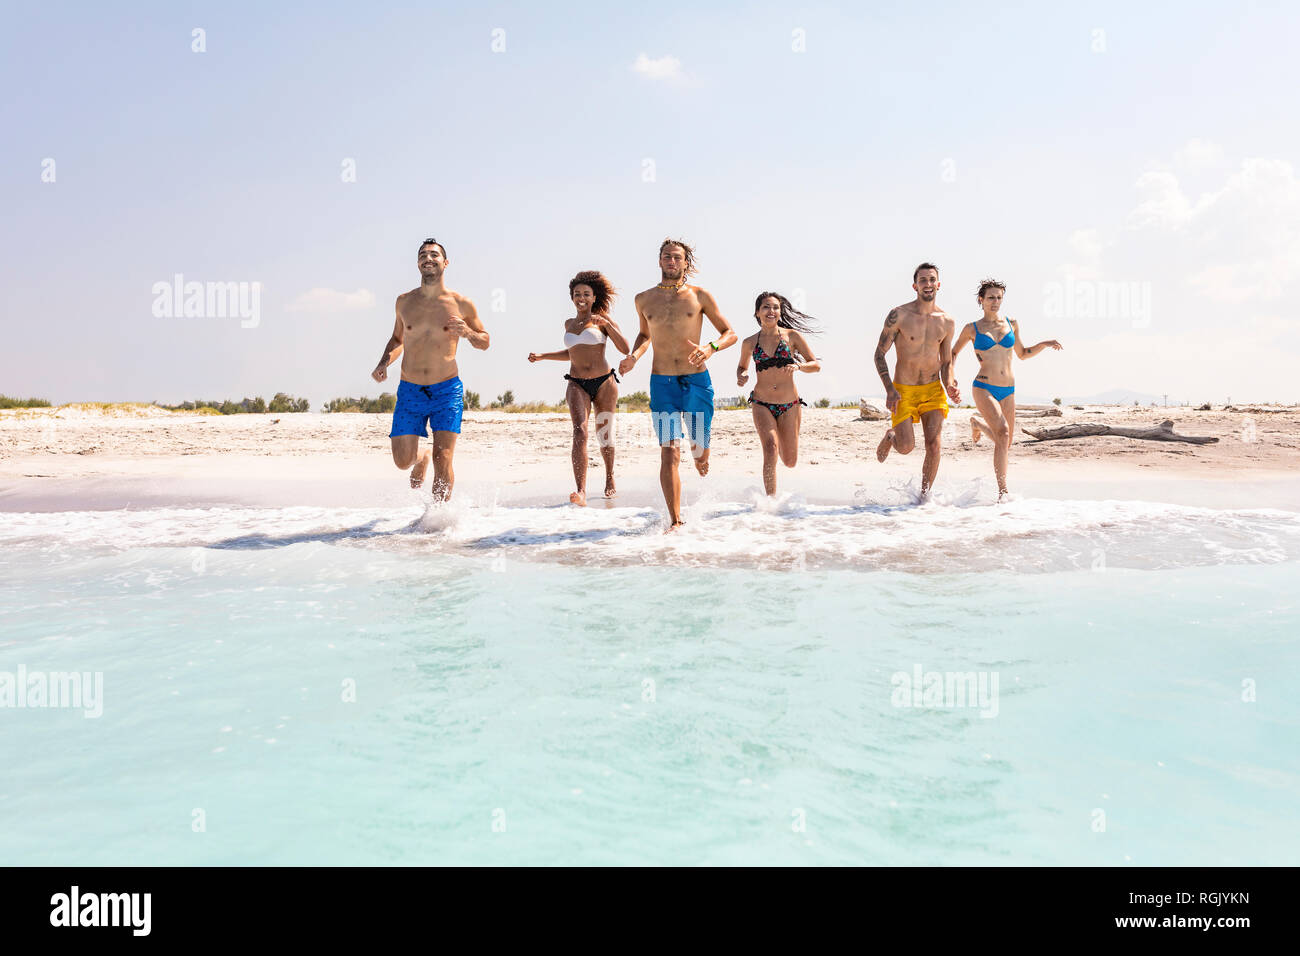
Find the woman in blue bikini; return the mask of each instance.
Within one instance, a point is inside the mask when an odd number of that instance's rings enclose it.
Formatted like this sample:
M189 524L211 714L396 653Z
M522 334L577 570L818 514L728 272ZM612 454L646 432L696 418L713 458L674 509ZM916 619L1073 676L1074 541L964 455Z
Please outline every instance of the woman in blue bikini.
M776 495L776 464L778 457L788 468L796 465L802 406L807 405L799 398L794 381L794 371L815 372L821 368L803 334L816 334L811 317L795 309L784 296L771 292L762 292L755 301L755 317L760 325L759 331L742 343L736 381L742 388L748 380L748 361L753 357L757 374L754 388L749 397L754 422L763 450L763 480L767 496Z
M977 444L983 434L994 441L994 465L1000 500L1007 494L1006 480L1009 451L1014 432L1015 417L1014 380L1011 363L1012 352L1021 359L1030 358L1046 348L1061 349L1059 342L1051 339L1026 348L1023 343L1018 324L1009 318L1003 319L999 311L1005 294L1006 286L997 280L985 279L979 287L978 300L983 310L983 318L965 326L953 345L953 359L968 342L973 345L981 369L973 382L972 393L979 413L971 416L972 437Z
M596 413L596 434L606 469L605 498L615 498L613 424L618 396L617 377L605 355L605 344L610 341L623 354L630 352L630 346L616 324L609 316L609 310L616 293L610 281L597 270L580 271L569 283L570 296L577 314L565 322L564 349L543 353L529 353L528 361L557 360L570 362L566 400L573 423L572 462L577 490L570 494L570 503L586 506L586 479L588 467L588 418L594 406Z

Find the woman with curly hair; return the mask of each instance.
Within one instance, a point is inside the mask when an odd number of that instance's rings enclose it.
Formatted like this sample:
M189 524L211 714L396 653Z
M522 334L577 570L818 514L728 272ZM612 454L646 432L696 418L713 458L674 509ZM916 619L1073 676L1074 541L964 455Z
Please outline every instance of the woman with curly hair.
M736 383L743 388L748 380L748 364L751 357L755 362L757 375L754 388L749 397L753 418L763 450L763 483L768 496L776 495L776 465L778 457L788 468L796 465L802 406L807 405L799 397L794 380L794 372L818 372L821 366L803 335L816 333L811 317L795 309L784 296L773 292L761 292L755 300L755 317L761 329L742 343Z
M597 437L606 469L605 498L615 498L613 425L618 395L617 376L605 356L605 342L611 342L623 354L630 352L630 346L608 312L617 291L600 271L586 270L578 273L569 283L569 293L577 314L564 322L564 349L545 353L529 353L528 361L565 360L570 361L566 398L573 424L572 461L577 490L570 494L570 502L583 507L586 503L588 421L592 408L596 410Z

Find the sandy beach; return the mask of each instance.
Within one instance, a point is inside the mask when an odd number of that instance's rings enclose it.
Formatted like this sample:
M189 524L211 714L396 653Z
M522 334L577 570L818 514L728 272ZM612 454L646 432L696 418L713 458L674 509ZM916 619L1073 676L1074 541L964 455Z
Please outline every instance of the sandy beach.
M0 511L98 510L171 504L346 505L409 501L412 494L389 457L388 414L194 415L138 406L65 406L0 411ZM1124 498L1206 506L1300 508L1300 408L1257 406L1202 411L1184 407L1066 406L1058 418L1019 417L1010 470L1011 492L1028 496L1087 499ZM466 412L455 461L458 498L531 505L565 502L572 486L567 415ZM873 455L886 423L859 420L857 410L805 408L798 467L778 470L779 491L803 494L809 501L880 500L914 486L923 454L894 455L882 466ZM701 481L683 455L684 490L688 498L705 493L732 494L760 486L760 451L749 411L716 413L710 476ZM632 412L618 416L616 472L620 505L662 505L657 482L659 451L650 436L648 414ZM991 446L970 440L970 408L956 408L945 430L938 492L977 488L981 497L994 498ZM1020 431L1081 421L1146 428L1167 418L1178 434L1217 437L1217 444L1197 445L1106 436L1039 442ZM600 507L603 473L594 439L589 445L592 504Z

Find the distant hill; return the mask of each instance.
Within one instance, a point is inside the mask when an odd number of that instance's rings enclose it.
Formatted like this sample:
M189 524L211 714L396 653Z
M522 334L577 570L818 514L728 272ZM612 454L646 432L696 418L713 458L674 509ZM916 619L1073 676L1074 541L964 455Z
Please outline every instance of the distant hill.
M1165 397L1161 395L1140 392L1129 389L1112 389L1087 396L1069 395L1061 395L1063 403L1080 404L1114 404L1131 405L1135 402L1141 405L1149 405L1153 402L1159 405L1165 404ZM1170 395L1168 399L1169 404L1178 404L1183 401L1182 397Z

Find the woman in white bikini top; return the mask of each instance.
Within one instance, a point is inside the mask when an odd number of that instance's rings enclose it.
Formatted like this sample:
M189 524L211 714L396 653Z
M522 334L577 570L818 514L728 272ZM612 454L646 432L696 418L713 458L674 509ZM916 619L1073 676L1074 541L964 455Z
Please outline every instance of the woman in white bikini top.
M617 377L605 356L605 343L610 340L624 355L630 351L630 345L609 315L609 308L616 294L612 284L598 271L591 270L578 273L569 283L570 297L577 311L575 316L565 321L564 349L546 353L529 353L528 360L568 360L572 366L564 377L569 383L565 397L573 423L572 463L577 490L569 496L572 504L586 505L586 491L588 419L592 409L596 411L597 436L606 470L605 498L613 498L616 494L613 472L614 449L613 425L618 395Z

